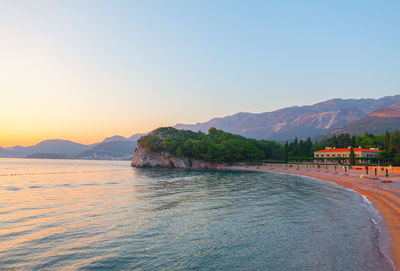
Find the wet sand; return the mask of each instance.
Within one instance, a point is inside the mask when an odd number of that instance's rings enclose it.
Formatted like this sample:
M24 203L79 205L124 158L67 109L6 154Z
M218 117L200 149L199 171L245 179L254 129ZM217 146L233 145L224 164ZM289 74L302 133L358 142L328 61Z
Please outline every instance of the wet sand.
M236 170L245 170L265 172L271 172L292 174L316 178L322 180L335 183L342 186L349 188L367 197L375 206L382 216L391 236L392 241L391 246L391 257L396 267L400 266L400 175L396 174L391 176L387 179L382 172L378 172L377 180L372 169L370 172L370 177L366 177L365 170L348 170L346 173L343 167L338 167L335 169L332 165L327 169L323 165L319 170L315 165L314 167L302 165L297 168L296 164L291 167L286 167L283 165L271 164L262 166L241 166L229 167L229 169Z

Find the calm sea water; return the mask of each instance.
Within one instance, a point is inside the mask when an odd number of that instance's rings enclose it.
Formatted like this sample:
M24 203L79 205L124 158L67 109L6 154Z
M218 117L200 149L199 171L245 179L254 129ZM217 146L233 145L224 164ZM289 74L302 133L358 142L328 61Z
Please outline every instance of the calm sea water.
M259 173L132 169L127 161L34 160L20 159L0 159L0 270L22 269L45 270L124 270L128 269L143 270L391 270L378 247L381 230L372 221L378 222L382 219L373 208L356 193L326 182L293 176Z

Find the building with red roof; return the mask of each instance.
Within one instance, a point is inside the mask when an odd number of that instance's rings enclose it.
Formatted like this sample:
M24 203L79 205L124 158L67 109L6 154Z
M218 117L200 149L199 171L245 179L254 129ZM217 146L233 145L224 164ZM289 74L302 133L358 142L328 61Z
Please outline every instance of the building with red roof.
M350 157L350 153L351 147L345 148L326 147L324 150L315 151L314 154L314 158L323 158L326 160L328 160L336 158L348 158ZM356 159L359 158L373 158L378 156L379 150L378 148L374 148L364 149L360 147L358 148L353 148Z

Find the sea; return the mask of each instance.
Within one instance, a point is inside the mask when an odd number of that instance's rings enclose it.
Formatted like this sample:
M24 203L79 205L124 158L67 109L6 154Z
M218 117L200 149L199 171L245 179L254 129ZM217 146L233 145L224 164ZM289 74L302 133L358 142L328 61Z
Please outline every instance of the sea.
M54 160L36 159L17 159L1 158L0 163L0 270L393 270L388 249L390 242L390 237L380 215L369 201L355 192L333 184L315 179L283 174L227 171L200 171L132 168L129 161Z

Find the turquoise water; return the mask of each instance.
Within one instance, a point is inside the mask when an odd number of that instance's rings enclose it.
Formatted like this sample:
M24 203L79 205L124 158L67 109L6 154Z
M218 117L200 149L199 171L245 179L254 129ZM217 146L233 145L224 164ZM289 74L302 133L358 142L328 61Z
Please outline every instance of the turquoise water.
M382 230L371 221L379 222L381 218L372 207L357 194L335 185L316 180L293 176L262 173L133 169L127 161L37 160L18 159L0 159L0 270L26 269L33 270L155 270L392 270L378 246Z

